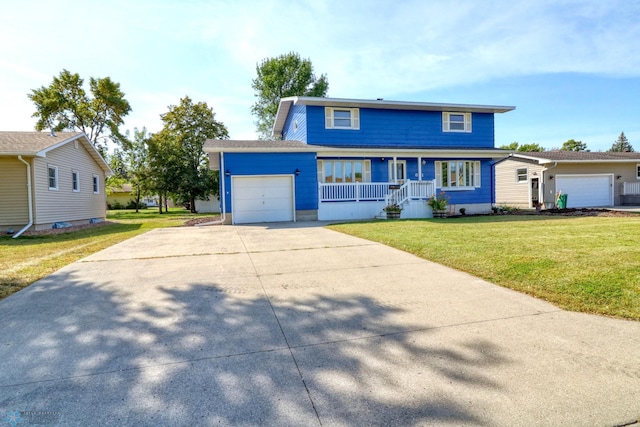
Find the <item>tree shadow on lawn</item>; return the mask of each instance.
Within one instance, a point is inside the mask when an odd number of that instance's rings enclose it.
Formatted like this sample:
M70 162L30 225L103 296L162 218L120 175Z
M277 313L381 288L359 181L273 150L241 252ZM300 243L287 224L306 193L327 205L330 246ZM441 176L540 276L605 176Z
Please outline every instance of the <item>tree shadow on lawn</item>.
M452 345L437 340L423 326L394 323L392 317L403 310L382 306L372 299L361 295L338 298L311 296L284 301L268 300L259 286L240 283L230 286L203 282L123 285L106 278L99 283L78 281L71 269L64 269L0 303L4 327L0 332L0 357L4 365L0 373L0 411L57 411L60 424L85 425L319 425L318 416L324 425L421 425L437 422L460 424L482 424L472 410L445 396L452 395L438 388L441 380L454 388L456 384L487 389L499 388L483 370L512 363L492 344L484 339Z

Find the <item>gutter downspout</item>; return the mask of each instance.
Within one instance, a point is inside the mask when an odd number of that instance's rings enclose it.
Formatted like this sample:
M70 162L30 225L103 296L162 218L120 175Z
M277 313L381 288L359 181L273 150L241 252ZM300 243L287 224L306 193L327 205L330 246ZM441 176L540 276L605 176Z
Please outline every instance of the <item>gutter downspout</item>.
M29 163L27 162L19 155L18 160L25 164L27 168L27 185L28 201L28 205L29 223L23 228L11 237L16 238L29 229L33 224L33 215L32 196L31 173L31 168Z
M221 180L221 190L220 194L221 208L221 219L217 221L208 222L206 223L198 224L198 226L202 226L213 225L224 224L226 220L226 199L225 182L226 178L224 164L224 152L220 152L220 167L219 180Z

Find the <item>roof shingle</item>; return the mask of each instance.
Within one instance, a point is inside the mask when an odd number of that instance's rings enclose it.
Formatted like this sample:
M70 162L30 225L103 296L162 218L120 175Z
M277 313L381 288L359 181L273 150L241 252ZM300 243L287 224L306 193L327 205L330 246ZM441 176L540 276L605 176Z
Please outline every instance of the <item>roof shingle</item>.
M35 155L41 151L82 134L81 132L62 132L56 133L54 137L48 132L14 132L0 131L0 155Z

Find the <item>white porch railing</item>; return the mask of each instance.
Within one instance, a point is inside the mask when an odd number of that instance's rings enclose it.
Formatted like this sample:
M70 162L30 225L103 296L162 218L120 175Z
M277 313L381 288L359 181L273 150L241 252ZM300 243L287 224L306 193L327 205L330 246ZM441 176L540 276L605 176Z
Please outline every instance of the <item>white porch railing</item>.
M396 204L400 205L410 200L425 200L436 194L435 193L435 180L431 181L413 181L407 180L400 188L391 190L385 199L386 204Z
M367 201L384 200L385 196L389 193L389 187L390 183L370 183L355 182L351 183L319 183L319 196L320 202L360 201Z
M640 182L624 182L623 185L623 190L622 195L640 195Z
M435 194L435 181L413 181L407 180L401 185L399 189L390 190L390 186L394 183L364 183L360 182L348 183L319 183L319 202L378 201L384 200L389 201L389 196L393 197L395 203L401 204L408 200L426 199Z

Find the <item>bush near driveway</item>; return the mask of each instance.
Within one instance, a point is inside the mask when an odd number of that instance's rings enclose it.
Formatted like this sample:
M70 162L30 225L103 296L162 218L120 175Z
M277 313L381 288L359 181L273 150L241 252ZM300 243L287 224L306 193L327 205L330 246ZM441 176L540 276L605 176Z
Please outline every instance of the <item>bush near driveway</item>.
M640 216L618 217L553 217L531 216L480 216L443 219L356 223L332 225L332 229L385 244L414 254L420 257L475 275L493 283L538 297L569 310L640 320Z
M159 214L157 210L143 210L137 213L133 210L108 211L107 218L110 224L99 224L95 226L58 230L54 233L47 232L21 236L16 239L6 236L0 236L0 299L7 297L34 282L77 260L117 243L153 229L182 225L189 221L210 216L210 214L192 214L180 208L173 208L167 213Z

